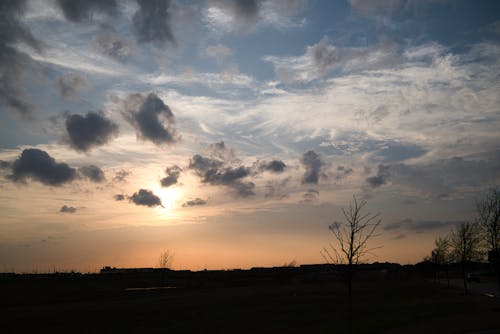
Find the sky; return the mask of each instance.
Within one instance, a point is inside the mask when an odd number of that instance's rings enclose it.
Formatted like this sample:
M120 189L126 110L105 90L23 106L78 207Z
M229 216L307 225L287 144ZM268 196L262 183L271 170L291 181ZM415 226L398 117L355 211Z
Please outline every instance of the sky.
M325 262L319 252L333 240L328 225L343 220L341 210L356 198L367 200L366 212L380 213L379 235L369 244L379 249L363 261L415 263L431 252L434 238L446 233L458 223L475 219L475 204L488 189L500 184L500 5L499 1L431 0L240 0L175 1L53 0L1 1L0 6L0 271L23 272L65 270L93 272L104 266L129 267L155 267L163 250L174 253L173 269L225 269Z

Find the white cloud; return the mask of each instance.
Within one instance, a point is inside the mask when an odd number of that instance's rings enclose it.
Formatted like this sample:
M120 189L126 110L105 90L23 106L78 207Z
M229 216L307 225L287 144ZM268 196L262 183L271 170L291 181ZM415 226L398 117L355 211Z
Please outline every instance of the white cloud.
M297 15L307 6L308 0L282 0L250 1L245 4L232 1L220 0L213 0L208 2L208 5L203 12L202 16L202 20L210 32L214 35L220 37L225 34L230 33L244 33L264 27L273 27L277 29L284 30L303 27L307 22L305 18L297 18Z
M299 56L287 56L283 57L269 56L264 56L263 60L273 64L278 78L285 83L301 82L306 83L327 77L333 72L337 72L343 74L391 65L400 62L398 55L394 53L391 43L385 42L373 47L338 47L333 44L329 38L325 36L317 43L307 47L305 53Z

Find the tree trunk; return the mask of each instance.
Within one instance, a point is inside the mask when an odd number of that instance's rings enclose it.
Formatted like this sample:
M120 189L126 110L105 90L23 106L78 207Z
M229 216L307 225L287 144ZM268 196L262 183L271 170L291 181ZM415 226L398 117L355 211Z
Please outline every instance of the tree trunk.
M446 265L446 272L447 286L448 290L450 288L450 284L449 271L448 265Z
M468 289L467 278L465 265L465 261L462 261L462 271L463 277L464 291L467 296L468 293Z
M353 332L353 306L352 285L352 269L350 264L349 266L347 275L348 291L348 313L349 329L349 333L352 334Z

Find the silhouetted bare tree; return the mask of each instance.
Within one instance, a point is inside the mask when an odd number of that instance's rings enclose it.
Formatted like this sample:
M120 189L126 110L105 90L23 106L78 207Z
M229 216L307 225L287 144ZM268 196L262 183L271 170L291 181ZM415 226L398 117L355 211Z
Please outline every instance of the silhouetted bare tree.
M467 267L468 262L479 260L482 254L481 250L482 242L479 226L477 223L465 222L459 225L452 231L450 239L452 250L455 260L461 264L463 278L464 290L465 294L468 294Z
M445 270L448 287L450 286L448 267L451 259L450 248L450 238L447 236L443 237L437 237L435 240L435 246L431 253L430 261L435 264L436 268L435 278L439 280L439 272L443 269Z
M494 188L487 192L483 199L476 203L477 215L478 213L477 221L481 228L485 238L489 261L492 265L497 275L499 288L500 288L500 189Z
M359 200L353 195L353 202L341 209L346 222L335 222L328 227L334 237L333 243L330 243L329 248L325 247L320 252L324 259L329 263L345 264L347 266L346 275L346 279L348 288L349 308L349 329L352 334L352 283L354 270L354 266L361 262L365 256L372 254L373 250L381 247L368 247L368 241L377 235L376 231L381 222L379 213L375 214L363 212L367 202L364 200Z
M169 250L165 250L160 254L158 262L159 268L166 269L170 269L173 262L174 257L174 253Z
M164 250L160 255L158 261L159 268L163 269L161 272L161 285L165 285L165 279L166 269L171 269L172 263L174 258L174 254L172 251L168 250Z

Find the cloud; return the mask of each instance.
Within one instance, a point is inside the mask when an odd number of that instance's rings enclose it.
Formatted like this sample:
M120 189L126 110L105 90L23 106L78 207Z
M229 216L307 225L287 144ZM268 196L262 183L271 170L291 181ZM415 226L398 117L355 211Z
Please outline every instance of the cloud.
M267 198L275 198L282 199L288 196L290 192L286 189L288 184L290 180L290 178L286 178L282 180L270 180L266 182L265 189L266 189L265 196Z
M172 166L167 168L166 169L166 173L168 175L160 180L162 187L168 187L177 183L179 177L182 170L179 166L175 165Z
M75 22L79 22L90 21L95 13L103 13L109 16L114 16L117 12L117 2L114 0L76 0L78 1L70 0L56 0L57 3L62 11L64 15L67 20Z
M79 168L78 171L80 174L92 181L98 183L105 181L105 177L104 173L101 168L98 167L94 165L87 165L89 166L84 166Z
M65 205L64 205L60 208L59 212L64 213L75 213L77 210L77 208Z
M205 55L215 58L219 62L225 59L233 54L233 50L230 48L224 45L220 44L215 44L217 45L210 45L206 47L205 51Z
M449 229L463 222L461 221L440 221L430 220L416 221L410 218L407 218L400 221L390 224L383 226L384 230L392 231L393 230L402 230L413 231L417 233L421 233L426 232L438 230Z
M230 32L248 32L258 26L271 26L282 30L292 28L304 26L304 20L294 20L294 18L307 4L308 0L246 0L242 1L222 0L210 0L203 16L203 21L215 35L219 35Z
M122 169L122 170L116 172L114 177L113 178L113 182L125 182L128 175L130 175L130 172Z
M206 150L206 152L210 157L222 160L222 161L229 162L236 159L236 155L234 149L230 148L225 145L224 141L220 141L218 142L209 144Z
M149 140L158 145L174 143L179 139L175 125L175 116L167 105L154 93L150 93L146 98L139 94L134 94L128 97L124 102L126 110L124 114L128 121L135 127L137 135L144 140Z
M121 201L125 200L126 196L122 194L116 194L112 197L117 201Z
M378 166L378 170L377 175L366 178L366 181L370 187L375 188L379 187L387 183L390 173L389 171L390 167L385 165L380 165Z
M305 83L324 78L333 73L338 75L372 69L378 69L399 63L400 61L400 56L394 52L392 43L383 41L378 45L367 47L340 47L333 44L329 37L325 36L317 43L306 47L305 53L299 56L287 56L283 57L271 56L264 56L262 59L273 64L278 78L285 83L289 84L297 82L301 83Z
M195 171L197 175L202 178L202 182L214 185L222 185L232 187L241 197L247 197L255 194L253 190L256 185L252 182L243 182L242 179L250 175L250 168L243 166L234 167L230 166L224 166L224 162L220 160L204 157L196 153L191 159L189 164L189 168Z
M68 73L58 78L57 85L60 91L61 95L65 98L70 98L75 95L76 91L86 86L86 82L84 78L80 74L76 73Z
M362 0L349 0L350 5L356 12L366 16L385 15L390 15L417 12L422 12L422 10L434 4L449 2L449 0L368 0L370 1Z
M205 177L205 174L210 173L214 173L224 164L223 161L218 160L204 157L196 153L191 159L189 163L189 168L194 170L200 176Z
M280 173L284 171L286 167L286 165L283 161L279 160L273 160L269 162L264 161L258 164L260 170L263 171L268 171L276 173Z
M209 9L222 11L220 15L225 15L229 16L233 24L238 25L240 29L248 26L256 22L258 18L259 13L259 9L262 1L256 0L233 1L229 0L211 0L209 3Z
M313 189L309 189L303 194L303 198L301 201L301 203L311 203L317 201L319 196L319 192L318 191Z
M248 197L256 195L254 191L255 185L253 182L247 182L235 181L230 184L230 186L234 189L235 189L238 195L242 197Z
M137 205L139 205L151 207L162 206L161 199L157 196L151 191L146 189L140 189L139 191L134 193L133 195L128 197L128 199Z
M172 13L175 9L171 0L155 0L153 1L138 1L139 8L133 16L132 21L139 40L141 42L155 42L163 47L168 42L176 46L177 42L172 30Z
M324 176L321 171L325 164L322 160L322 156L318 154L315 151L311 150L303 154L300 161L306 170L303 177L302 183L306 184L309 183L318 184L320 176Z
M204 176L204 181L213 184L230 184L237 180L245 177L249 175L249 169L243 166L240 166L235 168L231 167L225 167L215 171L208 171Z
M26 1L20 0L18 1L2 1L0 5L0 102L7 106L8 108L26 118L30 117L35 108L27 95L22 83L21 78L22 73L35 63L30 56L23 52L17 50L15 45L21 43L38 52L42 52L42 44L32 34L28 27L21 22L21 17L26 9Z
M131 58L135 52L135 48L133 44L126 39L121 37L111 28L106 28L98 33L92 40L91 45L93 49L102 54L115 59L119 61L124 62Z
M500 183L500 177L498 173L500 166L500 155L496 151L485 154L441 159L426 163L414 164L408 164L400 163L389 166L391 185L400 187L403 190L410 193L415 196L420 196L424 198L442 199L455 199L472 194L492 185Z
M350 175L354 172L352 168L348 168L344 166L338 166L337 168L337 172L335 178L336 180L340 180Z
M43 184L53 186L59 186L74 181L78 176L76 170L65 163L59 163L44 151L32 148L23 150L21 156L12 163L12 174L7 177L16 182L23 182L28 178L41 182Z
M85 152L96 146L101 146L105 144L118 134L118 126L99 112L89 112L83 116L78 114L68 115L65 122L67 134L67 138L65 138L75 150Z
M207 201L200 198L197 198L193 200L190 200L186 202L181 206L185 207L190 207L195 206L206 205L207 203Z
M8 161L0 160L0 169L10 169L12 165L12 162Z

